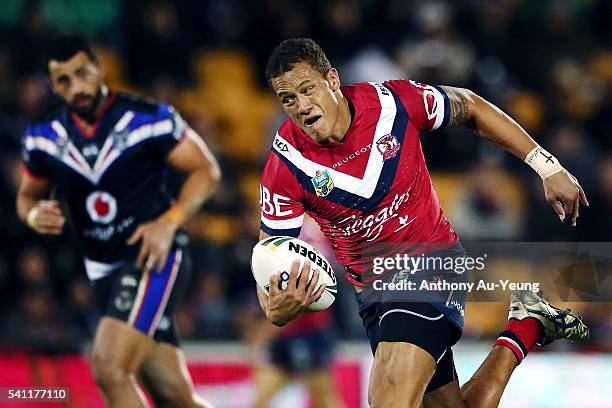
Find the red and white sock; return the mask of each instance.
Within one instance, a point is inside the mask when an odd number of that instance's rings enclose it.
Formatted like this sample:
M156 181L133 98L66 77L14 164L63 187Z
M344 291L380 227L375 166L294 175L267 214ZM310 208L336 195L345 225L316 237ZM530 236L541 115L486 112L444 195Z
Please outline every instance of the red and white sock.
M540 334L541 327L538 321L533 318L525 318L521 320L513 319L509 320L504 330L498 336L494 344L507 347L516 355L519 365L535 344Z

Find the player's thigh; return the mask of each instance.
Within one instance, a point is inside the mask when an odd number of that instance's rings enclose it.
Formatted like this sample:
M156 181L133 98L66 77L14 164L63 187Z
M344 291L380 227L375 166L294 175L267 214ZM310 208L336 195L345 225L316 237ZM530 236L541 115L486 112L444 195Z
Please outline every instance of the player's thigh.
M465 405L461 397L460 389L458 380L455 380L447 384L430 392L426 393L423 399L423 408L463 408Z
M126 374L131 374L136 372L144 360L153 350L155 346L155 342L141 332L129 326L125 322L112 317L104 316L100 321L96 331L93 344L91 362L94 375L98 380L111 376Z
M436 362L430 354L418 346L409 343L399 342L380 342L378 346L374 357L369 386L369 402L374 407L419 407L427 386L434 374L436 367Z
M460 331L444 314L431 304L420 302L408 301L406 302L390 302L374 303L362 310L362 315L366 316L368 308L376 307L374 314L375 319L369 319L368 333L375 350L375 356L369 394L372 402L377 403L392 401L394 397L386 397L386 390L394 394L396 388L403 390L404 395L396 397L407 406L416 406L425 393L444 386L456 378L450 347L460 338ZM403 386L407 380L409 385Z
M94 281L93 286L96 302L101 314L106 317L111 317L122 321L128 326L153 339L178 345L178 338L172 322L172 316L182 297L190 276L189 258L185 250L179 247L170 251L166 264L161 270L145 273L135 268L132 262L127 262L109 276Z

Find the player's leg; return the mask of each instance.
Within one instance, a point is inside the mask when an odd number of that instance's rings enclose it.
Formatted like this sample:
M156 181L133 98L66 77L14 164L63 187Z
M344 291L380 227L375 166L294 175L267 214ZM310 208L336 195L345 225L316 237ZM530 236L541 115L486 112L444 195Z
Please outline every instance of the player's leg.
M369 337L374 356L369 388L369 403L375 407L420 407L425 394L441 388L456 380L451 348L460 338L463 319L462 315L465 292L451 291L417 293L412 290L380 290L373 284L367 286L356 295L359 306L359 312ZM463 256L466 251L458 244L452 248L431 252L427 256L453 257ZM380 278L388 283L398 284L415 278L401 270L394 274L388 274ZM422 272L421 280L448 275L445 271L432 271ZM447 280L467 280L466 276L459 274L452 274ZM459 400L460 395L456 386L454 399Z
M517 363L513 353L507 348L500 346L495 346L478 370L466 384L460 389L457 379L443 386L425 394L423 408L429 408L482 407L498 407L502 394Z
M156 341L156 345L153 351L144 361L139 371L140 379L158 407L212 407L209 403L195 393L190 375L187 368L185 356L179 345L179 337L173 322L173 315L183 297L190 280L191 272L190 258L185 250L179 249L170 253L166 267L160 273L162 279L158 283L160 288L158 295L152 294L154 307L158 316L156 326L145 326ZM167 283L164 283L164 274L168 274Z
M492 350L473 376L461 389L461 397L467 407L476 408L497 407L507 384L514 370L520 363L535 344L545 345L557 339L566 338L572 341L586 341L589 336L589 330L578 316L568 311L559 309L551 305L540 295L525 291L514 293L511 299L509 322L498 338ZM456 386L449 385L426 395L424 407L453 407L456 396Z
M139 371L139 378L149 393L158 408L178 408L213 407L208 402L201 398L194 392L192 380L188 371L184 354L181 349L174 345L166 342L157 342L152 352L144 359Z
M304 380L308 389L311 400L315 408L338 408L345 407L339 395L330 369L329 368L309 372L304 375Z
M435 359L422 349L406 342L387 342L381 343L381 321L383 303L378 301L367 301L366 291L355 294L359 308L359 315L363 321L374 357L368 390L368 402L371 407L393 407L392 393L402 393L401 397L396 396L395 402L398 403L407 399L410 387L417 388L411 392L414 400L406 406L419 406L424 392L435 370ZM406 375L411 368L414 372L419 378L411 378L411 375ZM398 389L391 388L409 387L402 392ZM425 369L420 365L418 359L425 363ZM394 359L393 352L402 354ZM416 369L409 365L419 365ZM413 359L416 354L417 360ZM387 392L388 398L384 397ZM394 373L398 377L393 377Z
M113 317L104 316L101 320L95 335L92 352L91 363L93 376L102 393L106 406L110 408L117 408L144 407L148 406L136 381L135 375L143 360L151 353L155 346L155 342L141 332L129 326L124 322Z
M465 407L461 394L458 380L455 380L443 386L424 395L422 407L425 408L458 408Z
M125 401L122 389L131 397L139 389L135 387L135 376L143 363L156 348L156 342L172 325L169 317L180 299L189 279L189 262L182 249L178 248L170 252L166 264L162 269L146 273L135 269L131 262L127 263L108 277L95 281L93 287L98 305L104 315L95 337L92 359L92 367L96 380L106 398L111 401L110 407L123 406L114 404L125 404L116 400Z
M425 392L423 403L423 408L460 408L465 406L461 394L454 364L453 350L449 347L437 363L436 371Z
M305 335L302 344L302 350L297 353L301 356L302 362L302 366L306 368L303 373L302 378L308 388L309 396L315 408L340 408L344 406L338 392L331 370L334 354L334 342L333 335L330 328L322 328ZM304 351L305 345L307 348L307 353Z
M419 407L425 394L433 388L440 388L456 379L450 348L460 336L460 330L453 324L436 308L429 303L413 302L378 302L368 303L360 302L360 310L374 353L374 361L371 374L368 394L370 405L374 407ZM447 353L452 363L445 364Z
M512 374L519 363L513 352L507 347L496 345L491 351L484 361L470 379L461 388L461 394L466 406L472 408L476 408L495 407L499 406L502 395Z
M299 337L293 336L277 336L271 339L267 346L266 355L264 361L258 362L255 367L254 378L256 390L255 408L267 408L270 402L279 391L290 381L290 377L296 373L297 368L294 364L294 359L292 355L294 348L293 344L296 340L299 341Z
M413 344L401 342L381 342L378 346L375 355L369 383L368 400L371 407L376 408L399 408L420 407L426 388L434 374L436 366L435 360L428 352Z
M269 363L263 363L256 366L253 376L256 390L256 397L253 406L255 408L267 408L274 397L289 382L289 378L286 372L281 368Z

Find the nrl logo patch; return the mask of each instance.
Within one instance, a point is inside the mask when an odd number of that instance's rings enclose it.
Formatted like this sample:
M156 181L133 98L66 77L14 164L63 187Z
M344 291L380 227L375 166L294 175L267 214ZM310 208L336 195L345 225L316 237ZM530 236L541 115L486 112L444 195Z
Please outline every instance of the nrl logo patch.
M316 195L320 197L324 197L328 195L334 187L333 182L327 170L321 171L317 170L315 176L311 178L315 191Z
M377 141L376 145L378 150L383 156L383 161L395 157L399 151L401 146L396 136L392 135L393 134L389 134L382 137Z

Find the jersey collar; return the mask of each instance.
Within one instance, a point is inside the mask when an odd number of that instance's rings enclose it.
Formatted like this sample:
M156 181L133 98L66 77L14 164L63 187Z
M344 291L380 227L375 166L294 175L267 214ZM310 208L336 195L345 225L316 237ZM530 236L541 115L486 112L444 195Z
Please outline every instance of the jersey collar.
M70 115L72 119L76 125L80 133L84 138L89 139L93 138L96 133L99 123L100 125L101 120L113 104L117 97L117 93L113 90L109 90L109 94L102 108L101 108L94 121L88 129L87 122L78 115L71 111Z

